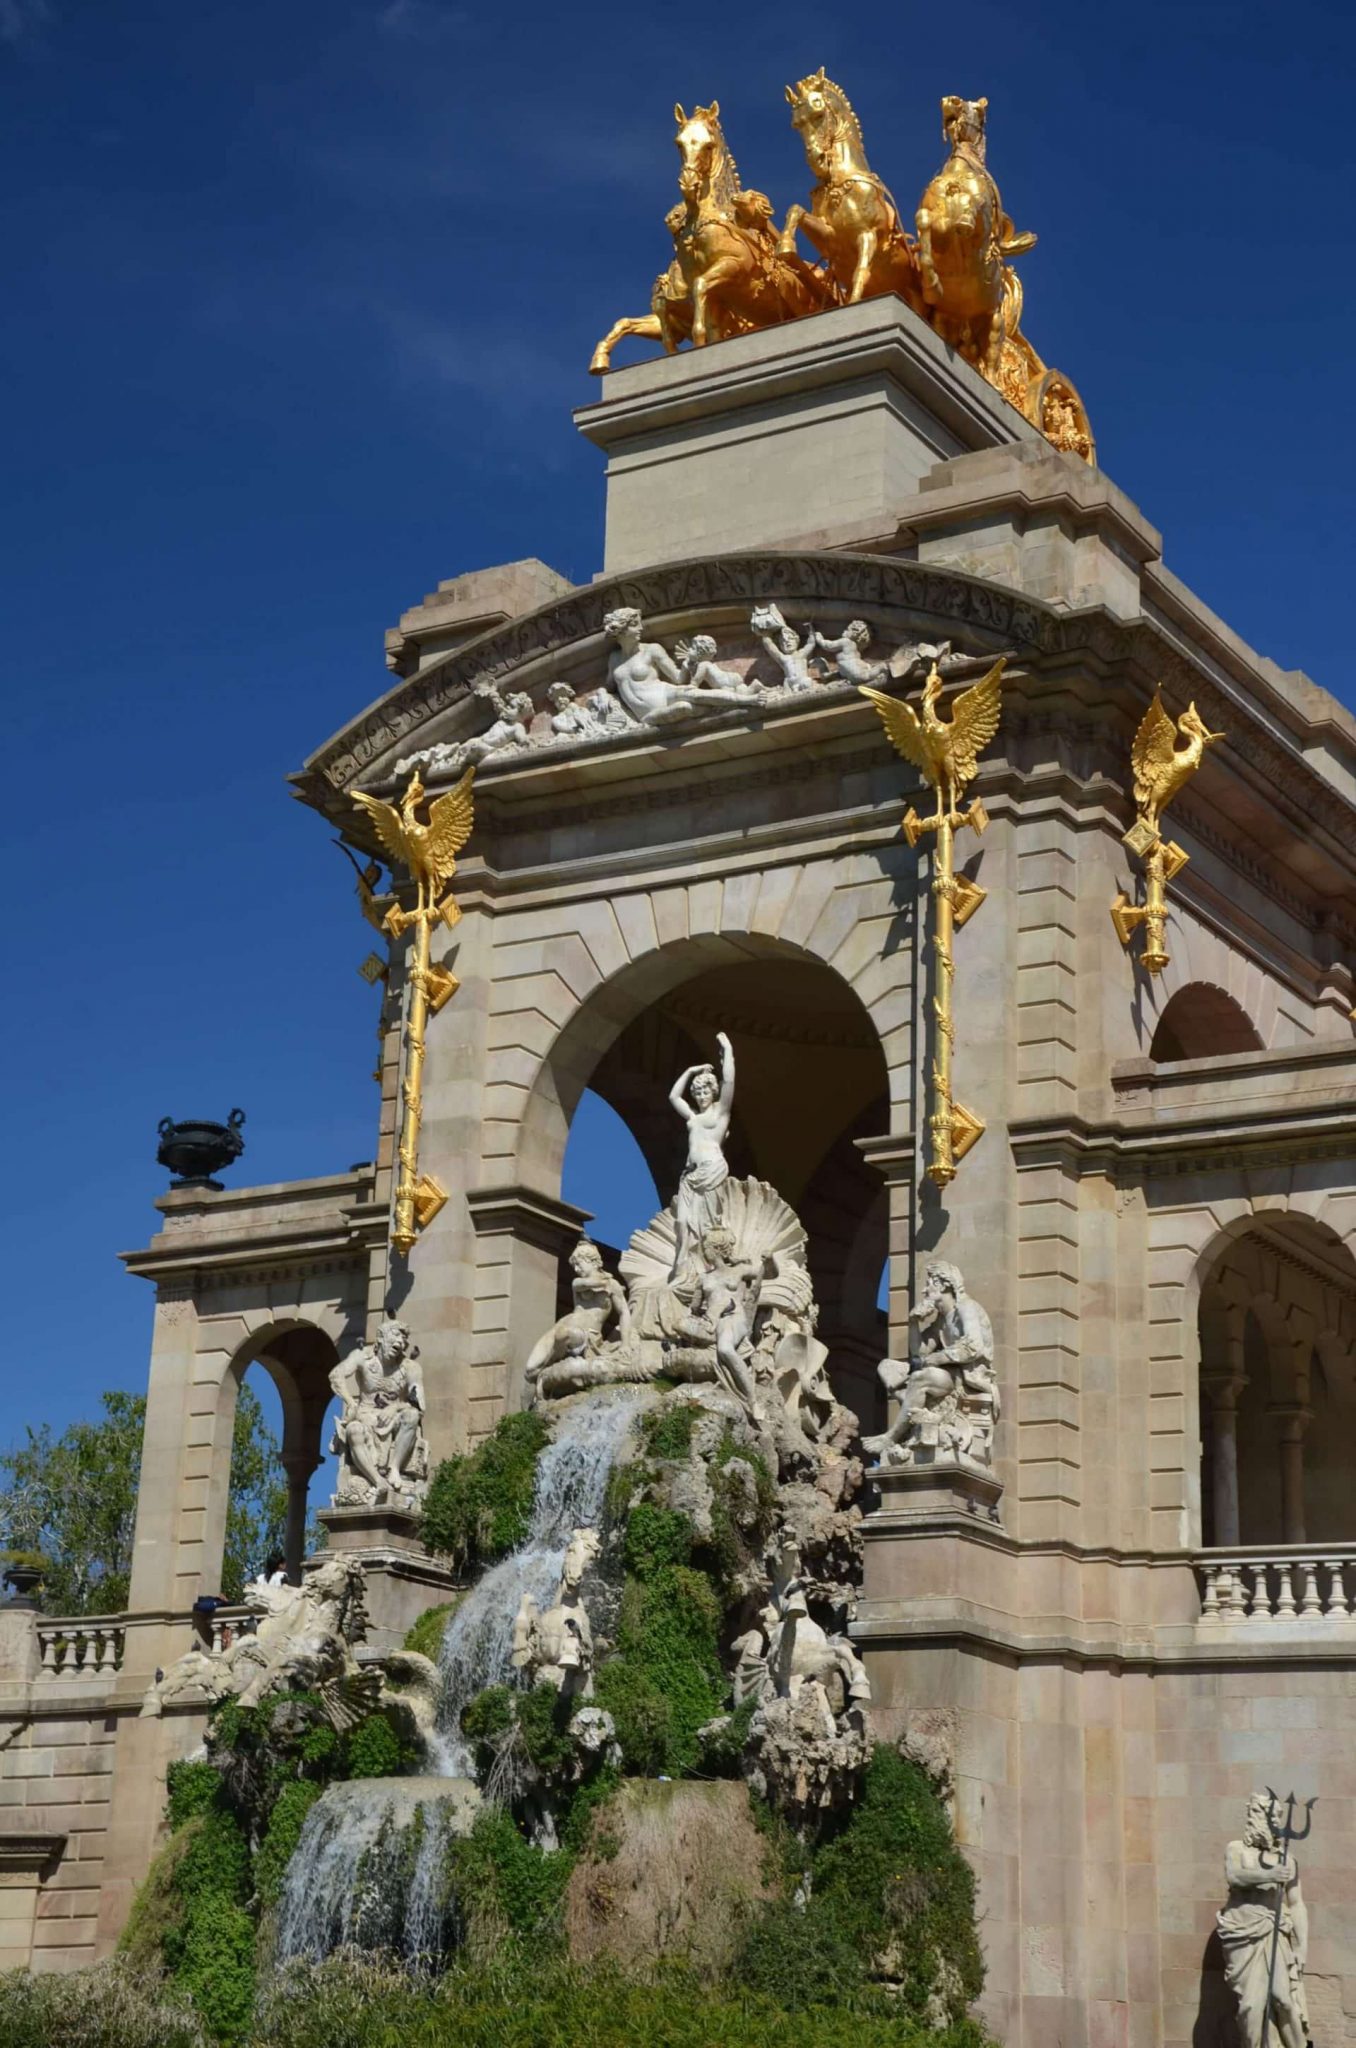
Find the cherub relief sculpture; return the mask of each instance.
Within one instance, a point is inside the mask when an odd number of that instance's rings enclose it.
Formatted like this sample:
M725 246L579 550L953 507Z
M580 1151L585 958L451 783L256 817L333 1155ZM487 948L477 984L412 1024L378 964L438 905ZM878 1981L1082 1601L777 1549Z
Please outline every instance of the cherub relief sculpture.
M546 695L551 714L550 728L553 738L569 742L595 739L634 729L635 722L616 699L603 687L580 697L570 685L560 681L549 686Z
M471 686L473 694L489 704L496 716L486 731L459 741L438 743L396 762L396 776L401 777L414 772L449 777L460 776L468 766L479 766L486 761L526 749L529 744L529 728L535 714L531 696L525 692L511 692L505 697L491 678L481 676Z
M547 1682L563 1693L589 1699L593 1692L594 1647L590 1622L580 1594L583 1578L600 1553L601 1539L596 1528L575 1529L564 1554L556 1604L543 1611L530 1593L524 1596L513 1626L512 1663L530 1685Z
M884 1464L908 1465L941 1457L958 1457L986 1470L992 1466L994 1429L1002 1411L993 1360L993 1330L984 1308L969 1295L958 1267L936 1259L926 1267L922 1294L910 1312L910 1359L907 1365L892 1359L883 1360L878 1372L887 1393L901 1401L900 1412L888 1431L863 1439L863 1449Z
M540 1339L527 1360L524 1376L536 1399L551 1399L610 1381L641 1378L631 1313L624 1287L607 1271L597 1245L583 1236L571 1254L573 1308Z
M765 651L780 672L784 690L799 692L815 688L820 683L814 667L814 654L818 641L813 624L807 624L804 641L799 641L795 631L786 621L776 604L767 604L754 609L750 621L751 630L758 636Z
M878 687L889 681L889 663L868 659L866 653L871 637L870 628L864 620L856 619L848 622L841 635L834 639L816 631L815 639L819 649L834 657L837 673L852 684Z
M384 1319L372 1344L360 1346L337 1364L330 1375L330 1387L343 1403L329 1449L341 1459L335 1507L395 1506L408 1511L418 1507L427 1489L430 1462L422 1424L424 1401L422 1377L408 1327L394 1318Z
M201 1704L239 1695L242 1705L253 1706L273 1690L320 1690L335 1719L344 1719L345 1694L356 1709L368 1691L375 1695L377 1681L364 1685L351 1652L366 1638L363 1565L353 1556L337 1555L327 1559L296 1586L252 1582L245 1588L244 1601L259 1617L254 1633L240 1633L221 1651L191 1650L149 1688L141 1710L143 1716L158 1717L166 1707L183 1701Z
M1235 1996L1243 2048L1261 2048L1268 2034L1279 2040L1280 2048L1309 2048L1311 2038L1304 1979L1308 1948L1308 1914L1279 1804L1269 1791L1256 1794L1249 1802L1243 1837L1228 1844L1225 1861L1228 1898L1215 1923L1224 1956L1226 1983Z
M754 694L762 694L763 685L757 682L746 683L740 672L720 667L716 659L718 650L716 640L709 634L699 633L677 645L683 676L694 689L719 690L737 693L745 689Z

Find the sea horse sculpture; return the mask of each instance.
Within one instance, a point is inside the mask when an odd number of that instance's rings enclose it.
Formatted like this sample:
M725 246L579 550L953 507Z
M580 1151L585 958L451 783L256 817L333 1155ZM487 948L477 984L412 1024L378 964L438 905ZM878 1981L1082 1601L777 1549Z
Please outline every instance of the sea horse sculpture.
M676 245L673 263L655 284L651 314L618 321L596 348L589 368L598 375L609 369L613 347L627 334L659 339L669 354L687 337L695 347L811 313L832 302L827 284L790 249L782 250L771 227L772 205L764 194L741 188L736 164L720 125L718 101L687 115L680 103L675 106L676 141L682 160L679 182L683 203L666 217Z
M808 163L816 178L809 207L793 206L787 215L779 246L785 255L794 251L797 231L801 229L821 255L839 301L853 304L879 294L897 293L918 311L924 310L916 257L891 194L867 163L860 123L845 93L821 69L785 89L793 124L802 137Z

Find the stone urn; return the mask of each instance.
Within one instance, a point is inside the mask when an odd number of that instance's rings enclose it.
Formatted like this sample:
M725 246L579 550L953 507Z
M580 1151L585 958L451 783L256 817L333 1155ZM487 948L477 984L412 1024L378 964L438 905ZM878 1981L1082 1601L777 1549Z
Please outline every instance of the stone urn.
M10 1594L9 1605L29 1609L37 1607L35 1596L45 1577L44 1566L23 1562L13 1562L6 1565L3 1572L3 1582Z
M233 1163L243 1152L244 1142L240 1132L245 1119L244 1111L232 1109L227 1124L209 1121L175 1121L166 1117L158 1126L160 1141L156 1160L176 1175L171 1188L200 1188L221 1191L221 1183L212 1177L219 1170Z

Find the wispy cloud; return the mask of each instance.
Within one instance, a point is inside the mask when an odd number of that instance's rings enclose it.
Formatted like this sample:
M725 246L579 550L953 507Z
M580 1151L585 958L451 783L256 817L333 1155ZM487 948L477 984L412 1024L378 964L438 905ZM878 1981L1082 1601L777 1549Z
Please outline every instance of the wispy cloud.
M579 380L554 349L536 346L519 332L495 332L405 311L383 316L398 374L411 384L465 391L493 405L517 411L540 407L563 408L579 397Z
M35 40L52 18L52 10L48 0L0 0L0 43L16 49Z

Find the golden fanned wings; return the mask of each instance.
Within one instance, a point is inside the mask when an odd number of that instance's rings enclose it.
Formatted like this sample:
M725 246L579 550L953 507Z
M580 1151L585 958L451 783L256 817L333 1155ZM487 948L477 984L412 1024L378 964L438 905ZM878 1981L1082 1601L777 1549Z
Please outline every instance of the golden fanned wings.
M953 808L960 789L976 775L978 756L995 736L1001 716L1001 680L1005 658L1000 657L982 679L955 697L949 721L938 717L936 706L944 684L935 663L923 688L921 716L906 702L862 685L862 692L876 707L892 746L939 790L945 785L945 801Z
M418 819L416 811L424 796L424 787L417 773L412 777L398 808L361 791L352 792L353 800L366 812L389 859L407 867L422 889L432 892L453 873L456 857L468 841L473 825L473 789L474 767L469 768L455 787L429 803L427 825Z
M1175 724L1163 707L1160 691L1156 693L1136 732L1131 752L1136 807L1144 821L1156 831L1160 814L1199 766L1206 746L1222 739L1225 735L1208 730L1193 701Z

